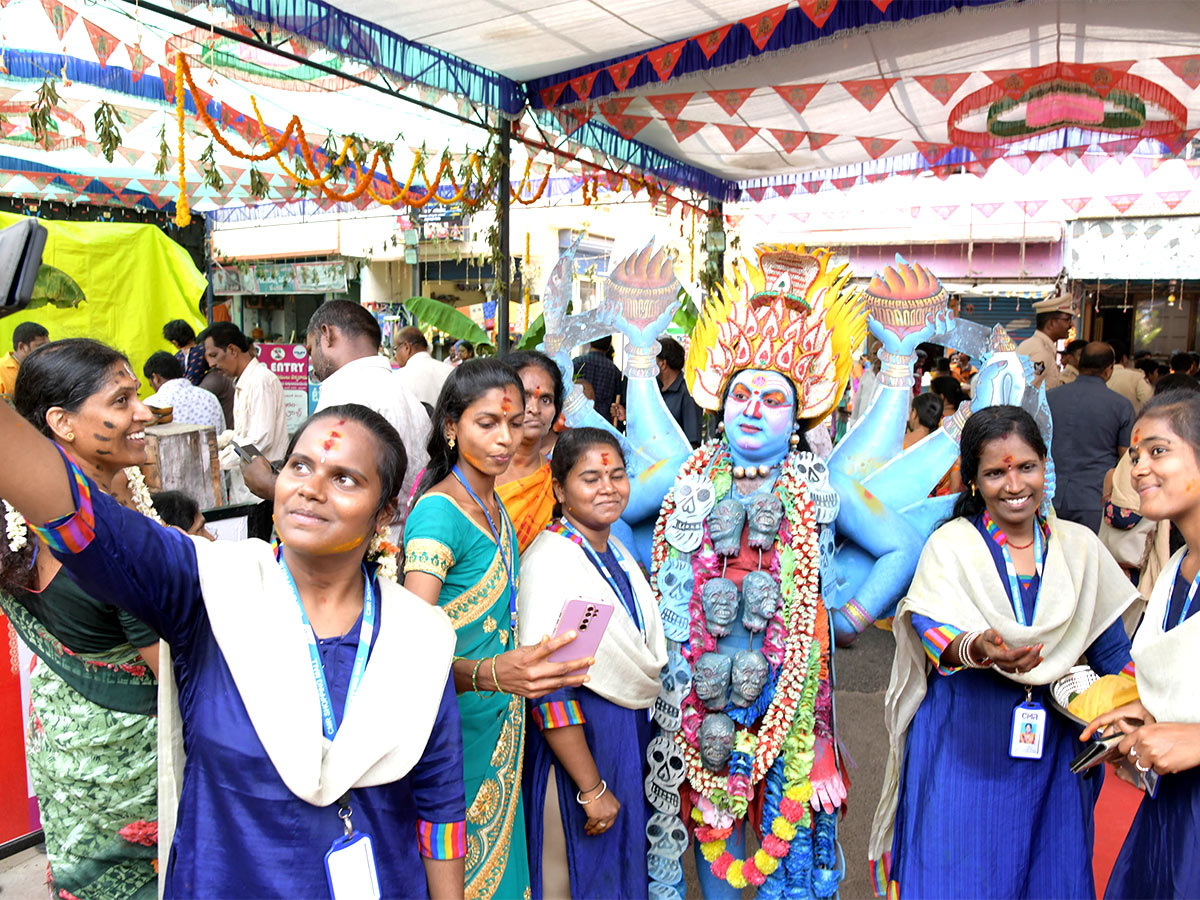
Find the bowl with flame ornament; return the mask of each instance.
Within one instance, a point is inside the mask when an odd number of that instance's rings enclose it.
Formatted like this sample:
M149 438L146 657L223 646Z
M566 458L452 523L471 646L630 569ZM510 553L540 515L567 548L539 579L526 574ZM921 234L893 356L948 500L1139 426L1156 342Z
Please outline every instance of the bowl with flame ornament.
M674 260L665 247L655 252L653 242L638 253L627 257L610 272L605 293L605 303L620 321L629 327L621 329L635 345L648 346L668 324L678 302L679 284L674 272Z
M890 331L902 337L925 327L932 316L947 309L947 294L937 277L919 263L908 264L897 254L895 267L887 266L881 276L875 275L862 296L871 316Z

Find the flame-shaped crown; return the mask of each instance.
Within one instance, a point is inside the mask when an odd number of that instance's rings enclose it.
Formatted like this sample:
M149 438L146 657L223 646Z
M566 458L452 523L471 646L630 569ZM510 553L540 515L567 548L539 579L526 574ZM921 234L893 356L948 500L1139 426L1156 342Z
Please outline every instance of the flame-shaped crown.
M707 303L693 332L685 369L687 383L696 402L705 409L718 410L729 381L736 372L749 368L777 371L789 378L797 391L798 418L814 426L836 406L851 372L851 352L866 336L866 312L859 292L849 285L850 273L845 265L830 269L831 252L825 249L807 250L801 245L763 245L757 248L759 264L743 259L741 271L725 281Z

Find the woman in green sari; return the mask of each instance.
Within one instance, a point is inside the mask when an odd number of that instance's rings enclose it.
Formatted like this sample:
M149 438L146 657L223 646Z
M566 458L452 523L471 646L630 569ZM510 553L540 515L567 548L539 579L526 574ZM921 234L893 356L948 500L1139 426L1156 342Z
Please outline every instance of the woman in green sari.
M530 894L524 817L519 785L523 764L525 698L537 698L562 687L583 684L587 675L571 674L592 664L590 658L552 664L547 657L575 637L574 632L527 647L515 647L518 555L515 531L495 493L495 477L504 472L521 437L525 405L521 380L510 368L494 359L464 361L447 379L435 408L429 447L430 461L405 528L405 587L446 611L458 632L454 668L464 742L464 777L467 808L466 899L520 900Z
M138 618L89 596L64 570L16 511L4 503L8 531L0 553L0 607L37 659L30 681L33 718L27 741L27 760L46 840L53 896L126 900L152 900L156 897L157 815L157 696L158 634ZM122 468L145 462L143 429L153 418L137 397L138 382L124 356L96 341L77 339L48 343L24 359L12 398L18 412L74 459L97 484L110 486Z

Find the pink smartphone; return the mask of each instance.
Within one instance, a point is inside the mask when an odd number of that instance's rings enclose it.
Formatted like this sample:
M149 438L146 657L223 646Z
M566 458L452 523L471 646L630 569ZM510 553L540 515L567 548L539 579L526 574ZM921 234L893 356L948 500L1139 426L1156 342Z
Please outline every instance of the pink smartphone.
M560 614L553 636L558 637L572 630L577 632L576 638L550 655L549 660L555 662L566 662L583 658L594 657L614 610L612 603L593 598L577 597L566 601ZM586 672L585 668L577 672Z

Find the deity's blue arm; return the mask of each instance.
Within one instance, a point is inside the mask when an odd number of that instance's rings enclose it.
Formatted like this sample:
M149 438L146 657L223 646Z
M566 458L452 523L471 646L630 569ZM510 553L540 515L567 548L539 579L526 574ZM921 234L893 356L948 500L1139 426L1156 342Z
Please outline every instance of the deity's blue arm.
M882 348L879 353L881 367L877 387L870 405L861 418L835 447L829 459L830 467L856 480L862 480L882 467L901 453L905 428L910 412L913 397L912 388L914 382L912 367L917 355L894 353ZM873 331L877 324L870 320Z
M960 409L944 420L939 428L917 443L901 452L881 467L862 479L862 483L888 508L899 509L927 497L954 464L959 455L959 440L962 428L971 412L969 405L964 403Z

